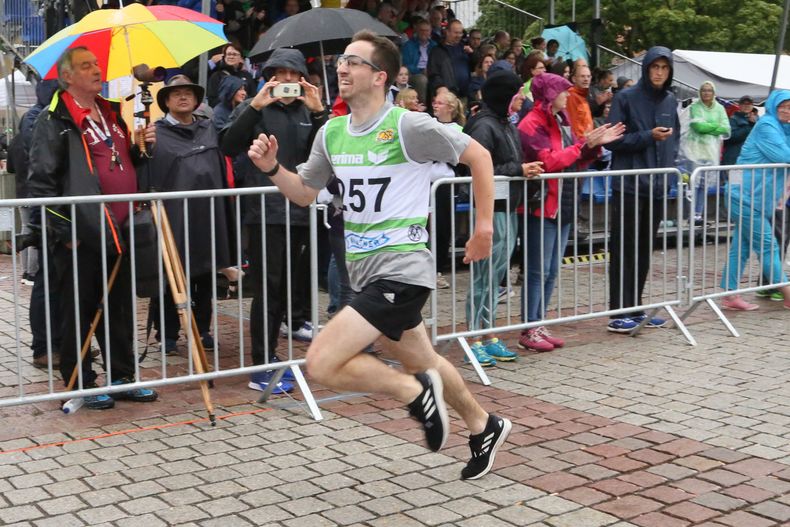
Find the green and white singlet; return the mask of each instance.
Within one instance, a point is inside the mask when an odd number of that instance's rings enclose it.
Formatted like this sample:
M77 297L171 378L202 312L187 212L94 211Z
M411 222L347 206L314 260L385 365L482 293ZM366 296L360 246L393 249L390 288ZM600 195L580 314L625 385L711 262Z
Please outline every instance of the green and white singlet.
M427 220L429 210L430 180L421 173L421 165L409 159L401 143L400 120L408 110L393 107L376 126L364 133L354 133L348 129L349 121L348 116L336 118L327 123L324 139L326 151L339 182L343 198L346 247L346 260L350 262L362 259L381 252L407 252L424 250L428 241Z
M383 279L432 288L435 284L433 257L427 247L428 236L427 227L431 180L435 162L456 164L469 143L469 137L445 126L426 114L404 110L385 103L373 118L364 123L353 122L353 116L336 117L321 128L316 136L309 159L297 169L307 187L323 189L334 175L339 179L343 197L347 267L353 289L358 291L371 282Z

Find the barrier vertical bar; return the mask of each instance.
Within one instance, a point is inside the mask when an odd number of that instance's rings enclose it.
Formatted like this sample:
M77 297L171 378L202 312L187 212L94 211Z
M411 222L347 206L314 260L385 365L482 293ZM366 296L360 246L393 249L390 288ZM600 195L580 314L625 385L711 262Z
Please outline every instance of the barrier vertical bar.
M78 260L77 256L78 244L76 233L76 208L73 203L70 207L71 229L71 237L72 269L74 288L73 292L75 316L75 351L77 358L75 366L78 370L78 386L80 390L84 389L82 370L82 360L80 352L81 346L81 334L79 294ZM44 223L42 228L46 228L46 223Z
M215 197L210 197L209 200L211 259L210 274L211 272L211 291L212 321L214 344L213 355L214 363L213 370L219 369L219 339L218 316L217 276L216 249L217 241L215 220L216 222Z
M109 293L108 288L107 257L107 240L105 212L107 205L103 202L100 206L100 238L102 243L101 256L102 296L102 300L104 311L103 318L105 347L104 351L105 361L105 374L107 386L113 383L112 375L110 333L110 308L108 300Z
M50 393L54 392L53 357L52 336L51 304L50 293L50 285L49 281L50 277L50 263L49 258L50 254L49 247L46 207L42 205L39 208L42 242L41 240L41 253L43 256L44 272L43 276L44 284L44 294L45 320L46 336L48 381Z
M182 219L183 223L184 257L183 261L184 281L184 291L186 298L186 314L189 327L184 327L183 330L186 334L187 340L187 346L190 351L188 354L188 371L190 375L194 375L193 342L196 338L200 338L200 335L190 330L195 322L192 298L191 266L189 216L189 200L183 197ZM178 251L178 247L173 247L173 251ZM172 236L172 228L170 228L170 233ZM194 343L195 347L199 344ZM167 213L165 208L165 215Z
M130 262L130 275L131 279L130 288L130 305L132 316L132 322L133 334L132 347L134 367L134 374L135 380L140 379L139 354L139 345L137 333L138 321L136 299L137 284L136 283L137 274L135 252L136 254L134 210L133 202L129 201L127 204L127 210L129 221L129 240Z

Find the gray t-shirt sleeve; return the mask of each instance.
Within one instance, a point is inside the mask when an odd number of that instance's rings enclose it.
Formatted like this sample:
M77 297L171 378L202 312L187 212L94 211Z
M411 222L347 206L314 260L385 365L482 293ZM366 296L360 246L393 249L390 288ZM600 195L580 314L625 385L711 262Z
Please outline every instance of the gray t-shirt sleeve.
M319 190L324 189L333 176L333 170L325 148L324 138L326 125L323 125L318 131L315 136L308 159L297 167L297 171L306 186Z
M439 122L427 114L419 112L409 112L403 116L401 123L401 140L407 155L413 161L422 163L429 162L439 162L457 165L462 154L472 140L469 136Z

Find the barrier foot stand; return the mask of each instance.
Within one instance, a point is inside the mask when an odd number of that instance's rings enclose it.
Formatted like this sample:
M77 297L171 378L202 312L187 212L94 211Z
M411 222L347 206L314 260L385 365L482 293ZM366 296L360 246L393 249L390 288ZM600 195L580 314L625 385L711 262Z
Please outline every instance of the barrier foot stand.
M291 365L290 369L308 407L310 414L315 421L322 421L323 417L316 401L299 366ZM286 370L284 368L276 370L267 388L263 393L258 400L259 403L265 403L271 395L274 388L280 381Z
M712 310L725 326L732 336L736 337L740 337L740 334L738 332L723 313L717 304L712 299L708 298L706 302Z
M467 338L459 337L458 341L462 348L469 362L474 368L483 385L488 386L492 384L490 380L472 351L466 339Z
M681 317L680 316L681 321L685 321L701 304L697 301L692 304L690 308L685 311Z
M669 315L675 325L681 332L687 341L691 346L696 346L697 344L696 340L693 337L687 327L672 306L666 306L665 309Z
M272 393L274 389L280 382L284 374L285 370L284 368L280 368L273 370L273 374L266 388L258 399L258 403L264 403L268 400Z
M645 326L649 320L653 318L657 312L657 308L653 308L655 309L650 310L642 320L639 325L630 332L628 336L634 337L638 336L638 335Z
M300 367L296 365L292 365L290 368L307 405L311 415L315 421L321 421L323 418L319 408L303 374Z

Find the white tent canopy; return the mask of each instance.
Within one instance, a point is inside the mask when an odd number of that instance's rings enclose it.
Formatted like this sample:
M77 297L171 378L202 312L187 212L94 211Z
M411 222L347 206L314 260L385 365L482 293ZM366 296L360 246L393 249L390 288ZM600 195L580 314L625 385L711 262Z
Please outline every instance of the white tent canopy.
M682 50L673 51L676 71L675 75L685 82L697 87L705 80L712 80L717 85L717 95L730 99L735 99L746 94L760 100L767 98L772 79L775 55L761 54L714 52ZM781 55L776 85L779 89L790 89L790 57Z
M744 95L749 95L760 102L768 96L773 70L775 55L683 50L674 50L673 54L674 62L674 79L695 88L700 86L703 81L709 80L715 83L718 96L727 99L737 99ZM790 57L782 55L776 85L780 89L790 89ZM615 76L623 75L637 80L641 72L638 66L630 62L614 68Z
M25 77L23 73L18 70L14 70L13 75L13 84L15 105L18 112L23 112L27 109L36 104L36 97L35 88ZM11 76L9 74L7 77L0 79L0 109L6 109L10 104L10 100L9 93L12 88Z

